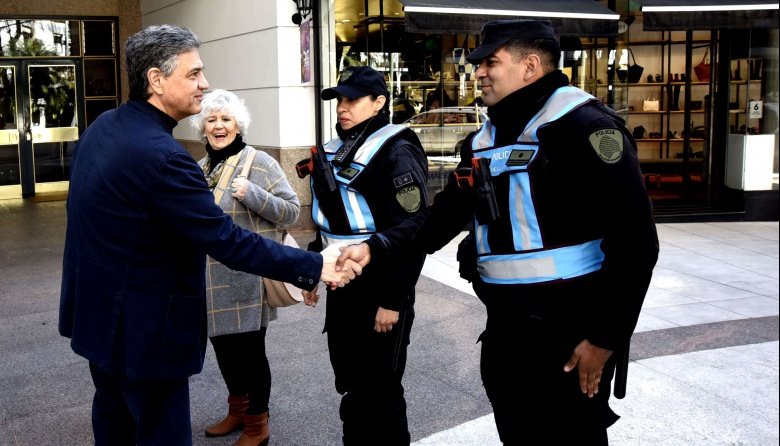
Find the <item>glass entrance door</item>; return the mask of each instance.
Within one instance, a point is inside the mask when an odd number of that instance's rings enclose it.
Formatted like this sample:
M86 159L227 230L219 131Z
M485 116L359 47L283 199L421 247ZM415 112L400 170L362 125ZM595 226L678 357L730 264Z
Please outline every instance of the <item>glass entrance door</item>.
M67 192L70 162L75 144L79 136L79 112L77 104L77 89L81 90L77 83L80 67L78 61L68 60L52 61L0 61L0 199L30 197L40 193Z
M20 87L18 81L19 65L7 62L0 62L0 199L13 198L20 198L22 194L21 180L20 137L20 130L24 126L19 124L21 120L19 107Z
M25 76L23 111L24 135L22 139L22 192L25 197L41 193L64 192L68 191L68 183L70 164L75 144L79 136L79 128L77 104L77 85L79 62L72 60L60 60L56 61L22 61L22 69Z

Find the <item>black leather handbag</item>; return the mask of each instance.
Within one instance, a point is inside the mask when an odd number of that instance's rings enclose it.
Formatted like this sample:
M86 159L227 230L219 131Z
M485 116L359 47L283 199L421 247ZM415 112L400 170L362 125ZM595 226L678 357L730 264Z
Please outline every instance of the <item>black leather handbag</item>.
M630 83L637 83L641 80L644 69L643 67L636 64L635 58L631 49L628 49L630 60L628 61L627 68L623 69L619 68L617 71L617 74L620 81L624 82L628 81ZM631 63L633 60L633 64Z

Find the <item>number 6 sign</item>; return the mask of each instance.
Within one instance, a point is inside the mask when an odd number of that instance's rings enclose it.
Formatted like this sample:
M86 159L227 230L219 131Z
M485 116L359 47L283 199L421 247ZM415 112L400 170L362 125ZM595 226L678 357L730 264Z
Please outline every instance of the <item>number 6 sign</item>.
M751 119L758 118L762 118L763 105L763 101L759 101L752 100L749 101L748 118Z

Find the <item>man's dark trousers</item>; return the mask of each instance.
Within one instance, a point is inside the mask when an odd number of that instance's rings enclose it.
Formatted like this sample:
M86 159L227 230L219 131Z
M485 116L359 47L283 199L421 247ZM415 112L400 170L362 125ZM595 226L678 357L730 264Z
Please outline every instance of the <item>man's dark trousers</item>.
M111 375L90 362L90 370L96 390L93 403L92 420L96 446L151 446L155 445L178 446L192 446L192 440L188 378L162 381L136 382Z

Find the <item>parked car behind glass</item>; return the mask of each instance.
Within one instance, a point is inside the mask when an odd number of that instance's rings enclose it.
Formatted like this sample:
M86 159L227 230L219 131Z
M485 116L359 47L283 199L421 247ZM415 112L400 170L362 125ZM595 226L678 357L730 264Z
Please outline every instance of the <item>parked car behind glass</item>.
M487 118L486 109L480 109L478 113L476 107L445 107L419 113L403 123L411 128L418 136L428 156L459 156L463 139L471 132L480 128Z

